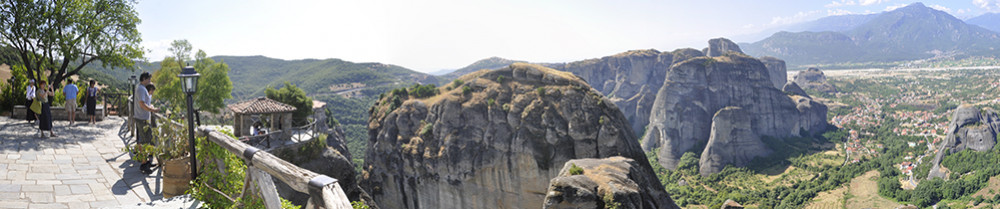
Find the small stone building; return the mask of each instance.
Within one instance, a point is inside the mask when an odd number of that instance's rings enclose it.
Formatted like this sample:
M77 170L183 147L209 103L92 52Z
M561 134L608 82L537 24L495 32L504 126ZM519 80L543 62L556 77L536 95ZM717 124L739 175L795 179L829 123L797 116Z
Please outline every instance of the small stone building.
M281 130L279 138L285 140L289 139L291 136L290 132L292 128L292 114L297 108L293 106L286 104L264 97L257 98L229 105L226 107L234 113L235 124L233 126L235 137L248 136L252 136L251 127L262 119L269 117L270 125L269 129L270 133Z

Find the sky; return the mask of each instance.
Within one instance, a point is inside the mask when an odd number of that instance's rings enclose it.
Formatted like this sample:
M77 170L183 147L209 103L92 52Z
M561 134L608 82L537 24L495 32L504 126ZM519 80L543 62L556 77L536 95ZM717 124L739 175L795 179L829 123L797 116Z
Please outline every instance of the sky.
M891 0L645 0L420 0L285 0L281 1L247 0L148 0L139 2L136 9L142 22L139 26L148 60L159 61L169 54L168 47L173 40L186 39L197 49L203 50L210 56L222 55L251 56L258 55L287 60L336 58L353 62L375 62L397 65L423 72L462 68L478 60L495 56L509 59L536 62L567 62L606 56L634 49L654 49L665 51L689 47L699 49L706 47L708 38L726 37L738 42L750 42L758 40L740 40L770 28L813 20L833 15L880 13L919 1ZM1000 0L924 0L923 4L965 19L989 12L1000 12Z

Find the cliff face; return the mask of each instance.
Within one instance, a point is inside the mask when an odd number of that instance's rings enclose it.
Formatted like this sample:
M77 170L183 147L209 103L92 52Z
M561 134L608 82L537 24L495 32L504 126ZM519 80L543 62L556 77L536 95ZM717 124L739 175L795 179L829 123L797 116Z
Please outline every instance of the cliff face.
M928 176L928 180L935 177L944 178L948 174L941 170L940 162L947 154L968 149L979 151L987 151L991 149L995 146L998 133L1000 133L1000 116L994 109L985 109L981 110L973 106L964 106L959 108L953 113L952 120L949 126L946 138L941 143L938 147L937 153L931 165L933 166Z
M699 166L699 171L702 176L706 176L710 174L719 172L727 165L731 164L738 167L744 166L752 159L759 156L767 156L773 152L760 140L760 137L751 126L751 115L739 107L734 107L730 106L719 110L712 119L711 133L707 145L701 155Z
M509 67L491 71L479 71L459 78L464 83L459 86L440 88L440 95L419 99L393 94L386 95L372 107L369 123L369 146L361 184L380 206L387 208L537 208L542 205L550 179L557 176L564 163L572 159L620 156L634 159L640 167L650 168L625 118L613 104L579 78L569 73L529 64L514 64Z
M758 135L776 137L802 136L824 131L826 127L826 108L821 104L812 101L808 97L790 96L776 88L766 66L760 60L738 53L727 53L717 57L696 57L673 65L667 73L664 84L657 93L642 144L645 151L658 150L659 161L665 168L673 169L682 154L701 142L707 141L712 133L712 118L720 109L730 106L739 107L747 112L749 125ZM725 47L710 46L708 50ZM734 152L739 150L725 150L725 152ZM810 133L799 133L803 129Z
M544 208L549 209L594 208L608 208L612 205L617 205L621 208L630 208L638 209L642 208L655 209L677 208L667 194L662 190L657 177L649 174L653 173L649 167L642 166L634 160L617 156L603 159L579 159L566 162L560 171L558 177L552 179L546 196ZM575 175L571 171L576 165L581 173Z
M651 50L636 50L596 59L592 59L562 64L552 64L548 66L561 71L570 72L582 78L590 84L593 88L607 96L623 113L630 122L631 130L640 135L647 124L652 104L655 98L655 93L663 84L667 71L672 64L692 57L703 56L701 52L693 49L679 50L672 52L662 52Z
M760 58L760 60L765 66L768 70L771 80L775 88L782 88L788 82L787 77L787 70L786 66L785 61L774 57L765 56Z
M336 178L351 201L360 201L370 205L374 205L374 203L369 195L360 187L356 178L356 174L353 163L351 162L350 152L346 146L344 134L339 125L327 131L328 137L304 143L298 143L290 146L277 148L269 151L278 157L294 164L300 167L314 172ZM275 178L275 182L276 188L280 196L290 201L296 205L306 205L310 195L296 191L286 184Z

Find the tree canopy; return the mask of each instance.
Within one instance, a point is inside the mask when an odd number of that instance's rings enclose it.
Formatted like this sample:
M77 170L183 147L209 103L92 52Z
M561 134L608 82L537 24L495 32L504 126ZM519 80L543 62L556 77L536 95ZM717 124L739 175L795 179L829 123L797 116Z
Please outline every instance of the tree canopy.
M232 98L232 93L233 86L228 74L230 68L224 61L218 62L208 57L206 52L200 50L196 53L195 62L193 66L200 75L199 82L195 96L195 104L199 110L217 113L225 106L224 100ZM185 40L178 40L173 42L171 50L174 55L182 57L167 57L160 63L161 68L153 74L152 81L158 86L154 96L169 103L172 108L179 110L185 108L186 103L185 96L181 87L182 83L178 76L182 68L181 64L185 63L183 56L187 56L192 48L190 44Z
M76 74L87 65L96 62L105 67L117 67L132 68L136 60L143 58L144 52L140 46L141 36L136 26L141 22L134 8L136 1L126 0L82 0L78 1L50 0L29 1L3 0L0 4L0 46L13 49L19 58L19 62L27 69L28 77L39 80L47 80L59 87L59 82L68 77Z
M312 99L306 95L304 91L293 84L286 81L281 89L275 89L269 86L265 89L266 97L283 103L291 105L298 109L293 114L293 124L298 125L303 125L307 123L307 117L313 113L312 108Z

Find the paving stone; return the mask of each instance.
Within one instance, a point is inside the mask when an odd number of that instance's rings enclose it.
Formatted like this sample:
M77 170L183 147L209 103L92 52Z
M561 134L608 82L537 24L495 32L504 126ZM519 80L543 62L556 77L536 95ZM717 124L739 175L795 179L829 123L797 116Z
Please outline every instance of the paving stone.
M22 188L21 188L23 192L52 192L53 190L53 185L22 185Z
M29 202L23 201L10 201L0 200L0 208L4 208L5 209L9 208L14 209L19 209L28 208Z
M44 192L37 192L39 193L33 192L28 192L30 193L25 193L25 195L31 202L36 203L49 203L54 202L54 197L52 193Z
M30 203L27 208L30 209L65 209L69 208L67 205L58 203Z
M0 192L20 192L21 190L22 185L8 184L0 184Z
M86 184L83 184L79 185L69 185L71 190L72 194L92 194L92 192L90 186Z

